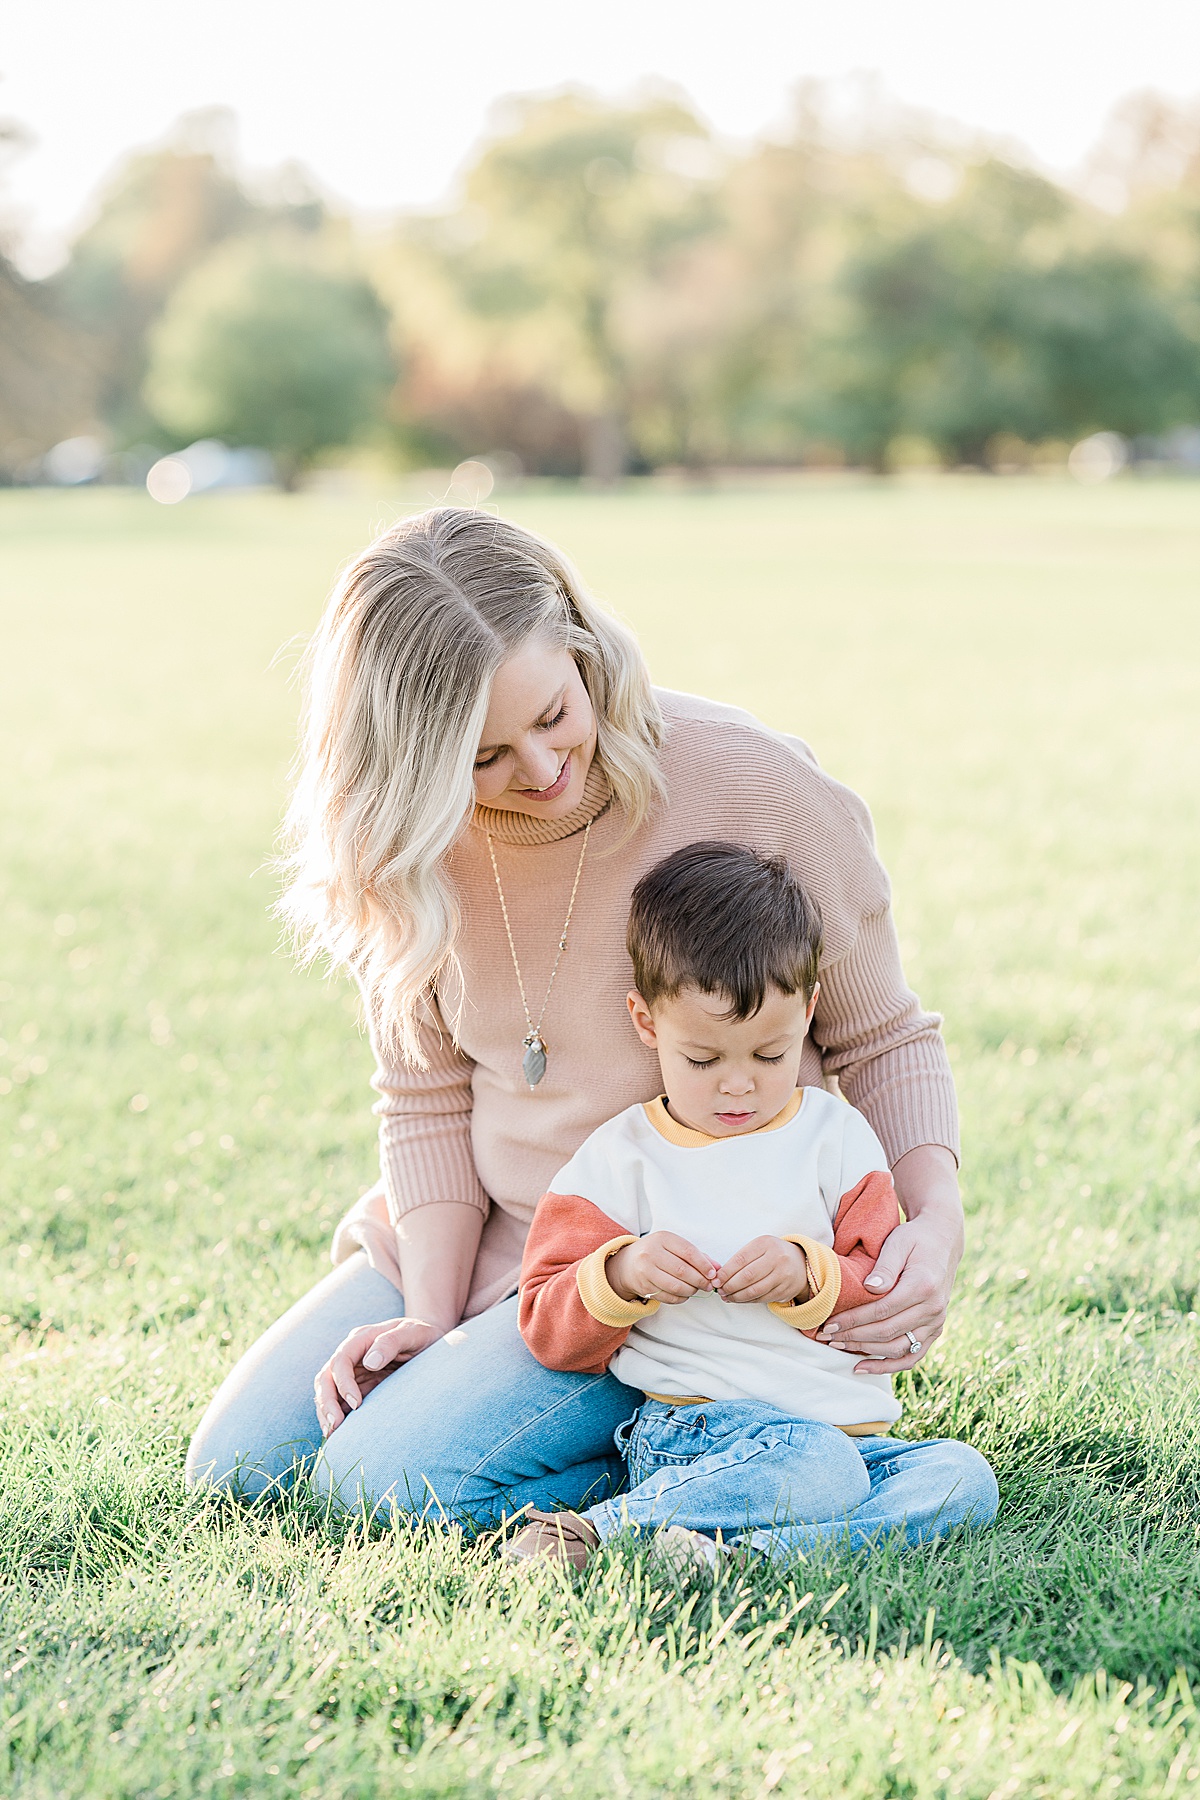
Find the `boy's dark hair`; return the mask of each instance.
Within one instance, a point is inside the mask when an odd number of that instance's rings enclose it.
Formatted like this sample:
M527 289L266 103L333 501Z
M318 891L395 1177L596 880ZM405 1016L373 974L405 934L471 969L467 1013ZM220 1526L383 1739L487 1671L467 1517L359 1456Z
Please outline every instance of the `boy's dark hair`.
M781 858L765 856L731 842L697 842L667 856L644 875L633 891L627 938L637 987L647 1004L674 997L687 986L730 998L729 1018L744 1021L760 1011L770 987L810 997L816 982L822 932L819 909Z

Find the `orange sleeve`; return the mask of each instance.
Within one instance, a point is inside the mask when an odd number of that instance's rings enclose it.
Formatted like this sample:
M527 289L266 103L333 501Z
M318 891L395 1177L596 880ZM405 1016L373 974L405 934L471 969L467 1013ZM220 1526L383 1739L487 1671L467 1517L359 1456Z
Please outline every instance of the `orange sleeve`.
M873 1269L884 1241L901 1219L891 1173L878 1170L870 1172L841 1198L834 1223L833 1249L798 1234L784 1239L802 1248L807 1264L809 1296L798 1304L770 1303L769 1311L813 1339L828 1318L874 1297L863 1284Z
M518 1318L521 1335L534 1356L547 1368L584 1373L603 1373L635 1322L657 1309L657 1303L625 1302L609 1288L604 1272L606 1257L634 1239L597 1207L582 1196L547 1193L539 1203L528 1235L521 1269Z
M864 1281L873 1269L887 1237L900 1222L900 1213L891 1173L885 1170L876 1170L869 1173L841 1198L834 1223L834 1252L842 1269L840 1291L832 1311L834 1315L877 1297L864 1287Z

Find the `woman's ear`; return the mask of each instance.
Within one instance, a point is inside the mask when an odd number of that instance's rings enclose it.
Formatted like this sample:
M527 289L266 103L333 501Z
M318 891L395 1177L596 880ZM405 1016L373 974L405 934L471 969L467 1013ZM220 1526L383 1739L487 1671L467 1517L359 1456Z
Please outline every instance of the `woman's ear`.
M633 1025L641 1042L651 1049L657 1049L657 1036L653 1018L643 997L637 989L631 989L627 996L627 1004Z

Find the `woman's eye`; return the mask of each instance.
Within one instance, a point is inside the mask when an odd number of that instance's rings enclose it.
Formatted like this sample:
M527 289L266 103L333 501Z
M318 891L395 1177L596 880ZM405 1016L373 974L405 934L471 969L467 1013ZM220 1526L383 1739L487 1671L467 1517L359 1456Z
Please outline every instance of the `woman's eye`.
M714 1065L717 1059L715 1057L704 1061L697 1060L689 1057L684 1058L693 1069L702 1070L706 1069Z
M501 752L498 750L489 757L481 761L477 761L474 765L475 772L480 772L495 765L500 760Z
M553 718L540 720L539 723L539 728L545 730L552 729L562 722L566 715L567 709L565 703Z

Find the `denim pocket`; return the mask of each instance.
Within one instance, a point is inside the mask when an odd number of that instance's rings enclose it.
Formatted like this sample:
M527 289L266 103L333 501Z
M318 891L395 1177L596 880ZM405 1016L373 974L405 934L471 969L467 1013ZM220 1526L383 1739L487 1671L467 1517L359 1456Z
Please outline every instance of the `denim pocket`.
M614 1443L619 1453L624 1457L628 1458L631 1439L639 1420L640 1410L618 1425L614 1433Z

